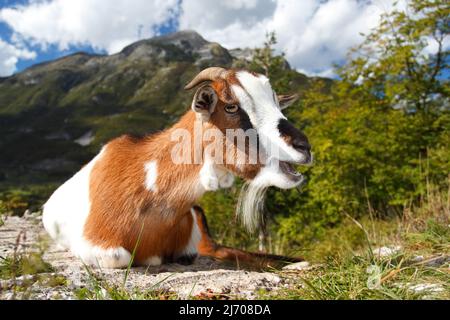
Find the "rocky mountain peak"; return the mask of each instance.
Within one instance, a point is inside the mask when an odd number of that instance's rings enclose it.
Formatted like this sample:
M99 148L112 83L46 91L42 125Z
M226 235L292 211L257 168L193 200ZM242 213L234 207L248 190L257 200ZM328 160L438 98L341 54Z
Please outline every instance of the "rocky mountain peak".
M230 66L232 62L233 58L229 51L217 43L207 41L199 34L195 31L190 30L186 30L139 41L128 46L123 49L120 54L132 59L146 59L153 57L167 59L194 59L196 65L201 66L213 62L225 66Z
M150 39L146 39L138 41L124 48L121 52L126 55L130 54L136 50L142 47L157 46L168 46L172 45L186 51L196 51L200 49L209 43L201 35L194 31L189 30L172 33L167 35L158 36Z

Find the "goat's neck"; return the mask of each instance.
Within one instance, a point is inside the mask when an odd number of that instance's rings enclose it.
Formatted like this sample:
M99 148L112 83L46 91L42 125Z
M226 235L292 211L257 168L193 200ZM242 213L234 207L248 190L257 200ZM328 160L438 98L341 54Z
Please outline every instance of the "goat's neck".
M161 198L160 205L166 210L170 212L174 212L178 215L187 213L198 199L203 195L206 190L201 178L204 164L201 160L199 163L174 163L172 158L174 148L180 141L173 141L173 135L176 130L183 130L190 135L192 153L201 151L201 155L203 151L203 145L194 145L194 129L196 117L193 112L188 112L172 127L158 134L148 137L145 146L146 157L149 162L156 161L158 178L156 184L157 192Z

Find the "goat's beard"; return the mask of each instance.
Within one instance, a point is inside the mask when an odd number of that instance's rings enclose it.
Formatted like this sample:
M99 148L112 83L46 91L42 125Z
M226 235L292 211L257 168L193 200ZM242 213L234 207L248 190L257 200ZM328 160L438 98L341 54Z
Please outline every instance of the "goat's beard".
M265 185L252 181L245 183L241 190L238 201L237 208L237 212L243 224L250 233L254 233L262 223L264 218L264 207L266 192L269 186Z

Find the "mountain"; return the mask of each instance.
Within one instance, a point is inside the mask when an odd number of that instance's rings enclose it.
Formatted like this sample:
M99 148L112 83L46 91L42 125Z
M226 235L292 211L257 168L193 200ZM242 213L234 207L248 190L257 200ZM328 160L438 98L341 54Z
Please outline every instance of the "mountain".
M210 66L241 67L248 65L252 51L248 49L237 49L229 51L217 43L209 42L193 31L183 31L137 42L126 47L119 53L112 55L94 55L81 52L52 61L35 65L13 76L0 79L0 188L4 186L53 181L60 182L75 172L99 150L100 146L112 138L124 133L143 134L163 129L174 122L187 110L192 93L183 90L184 85L202 69ZM308 85L310 78L291 70L295 75L290 85L297 91Z

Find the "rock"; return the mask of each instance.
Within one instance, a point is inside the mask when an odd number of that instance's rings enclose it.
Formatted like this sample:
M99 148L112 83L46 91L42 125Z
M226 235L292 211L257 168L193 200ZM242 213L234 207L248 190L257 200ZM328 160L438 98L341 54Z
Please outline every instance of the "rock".
M385 246L383 247L377 248L373 250L373 254L377 257L382 258L387 257L391 257L397 254L402 250L401 246L388 246L390 247Z
M422 300L431 300L439 298L440 293L444 292L445 288L441 284L433 283L397 283L393 285L395 286L408 291L415 294L418 294Z
M287 265L288 266L283 267L283 270L297 270L299 271L310 270L312 267L309 262L305 261L300 262L296 263L295 263Z
M229 50L230 53L234 58L244 60L250 62L252 61L255 51L254 49L246 48L242 49L240 48L237 48Z
M416 293L420 293L424 292L435 293L442 292L445 290L444 289L440 284L426 283L421 283L423 284L410 285L409 284L408 289L415 292Z
M417 255L419 256L414 256L410 261L413 263L419 263L423 261L424 259L425 258L421 255Z
M76 143L82 146L86 146L90 145L95 138L92 130L90 130L74 141Z
M429 267L441 267L445 265L450 268L450 256L448 255L443 254L432 258L426 259L423 264Z

